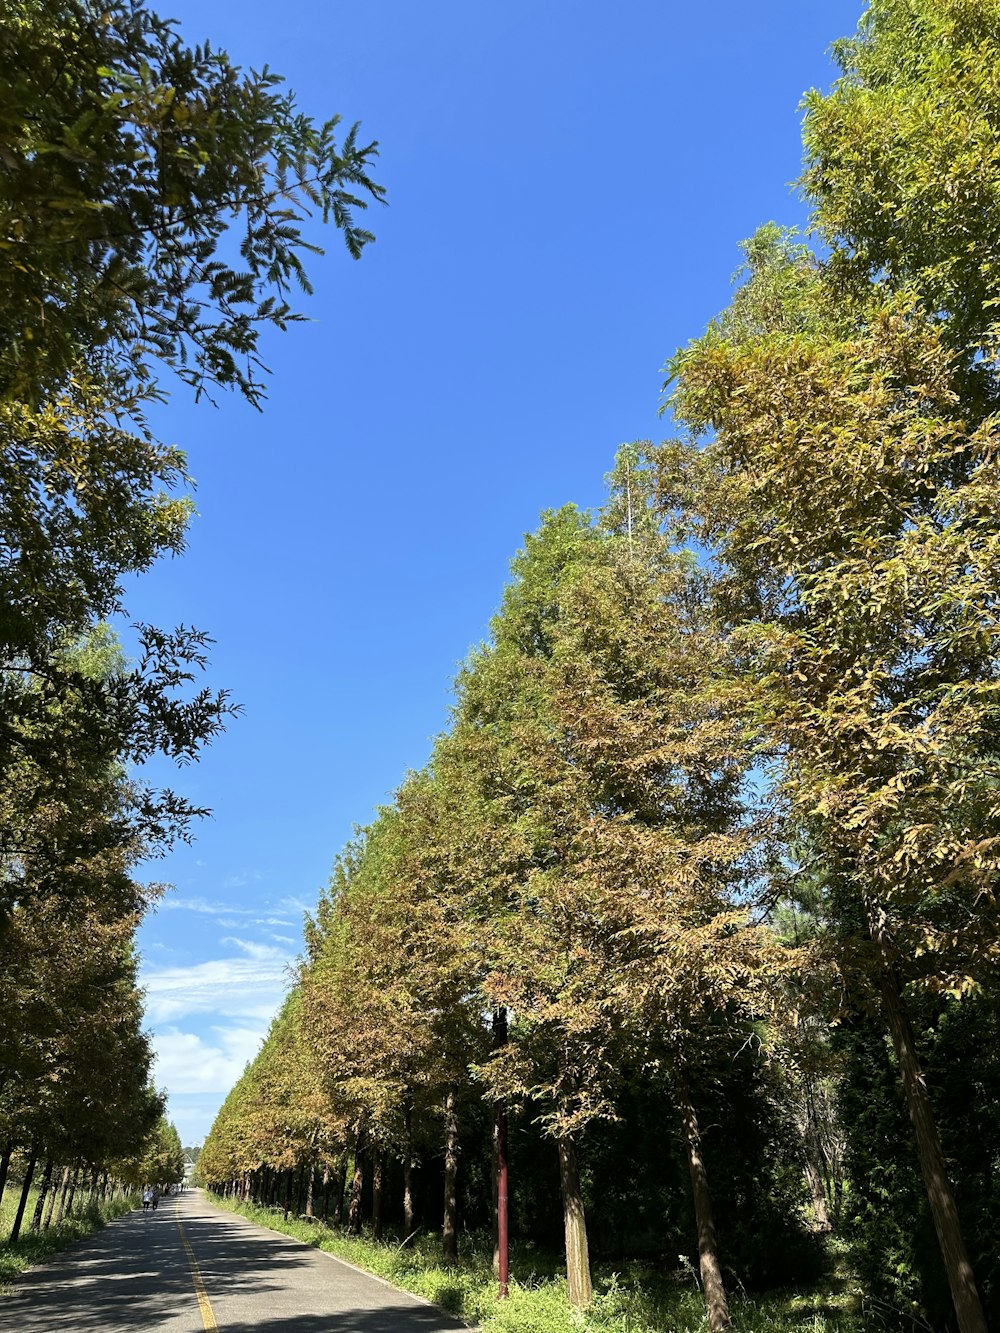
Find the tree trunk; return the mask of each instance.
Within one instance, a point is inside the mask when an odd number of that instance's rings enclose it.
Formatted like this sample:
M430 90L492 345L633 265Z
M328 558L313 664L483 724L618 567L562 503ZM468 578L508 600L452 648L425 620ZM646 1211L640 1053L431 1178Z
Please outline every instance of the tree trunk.
M367 1152L367 1130L365 1117L363 1115L358 1128L354 1159L354 1168L349 1209L349 1230L352 1234L359 1235L361 1231L361 1208L364 1179L364 1165Z
M303 1211L304 1203L305 1179L306 1169L304 1165L300 1165L296 1182L295 1197L295 1213L296 1217L301 1216Z
M30 1230L35 1233L40 1233L45 1204L51 1182L53 1165L52 1158L47 1158L45 1164L38 1197L30 1226Z
M18 1240L37 1158L36 1148L32 1146L23 1182L18 1206L9 1240L12 1245Z
M47 1230L50 1226L58 1192L60 1201L65 1198L66 1190L68 1186L69 1172L69 1166L63 1168L61 1187L61 1191L54 1187L50 1193L48 1207L43 1224L43 1230Z
M456 1110L456 1096L454 1087L449 1087L445 1097L444 1106L445 1153L444 1166L443 1260L447 1263L455 1263L458 1258L457 1235L457 1181L458 1159L458 1126Z
M329 1211L329 1203L330 1181L331 1174L328 1162L324 1167L322 1181L322 1212L321 1216L324 1224L328 1223Z
M372 1217L373 1239L379 1241L382 1237L383 1170L383 1154L378 1151L373 1157L373 1188Z
M817 1230L824 1232L831 1232L832 1226L823 1179L808 1145L806 1151L805 1172L816 1220Z
M56 1219L57 1226L63 1222L64 1218L71 1210L77 1175L79 1167L73 1169L72 1176L68 1175L64 1178L64 1183Z
M675 1072L678 1108L682 1119L698 1237L700 1272L711 1333L719 1333L731 1325L727 1299L718 1258L715 1230L706 1170L701 1153L700 1132L696 1114L686 1080L679 1067Z
M560 1180L563 1210L567 1271L568 1297L571 1304L579 1308L587 1306L593 1295L585 1214L580 1188L578 1163L572 1137L564 1133L557 1140L560 1169Z
M988 1333L988 1327L965 1244L957 1209L916 1048L915 1041L886 934L884 913L875 898L866 898L866 906L871 934L881 956L883 1002L900 1070L908 1111L914 1131L920 1166L959 1327L962 1333Z
M342 1224L343 1220L344 1192L345 1193L347 1169L347 1161L346 1156L340 1160L334 1176L334 1188L335 1202L332 1225L339 1228Z
M66 1207L66 1213L68 1217L72 1217L77 1191L79 1187L82 1167L77 1165L74 1170L71 1179L69 1192Z
M407 1090L404 1102L404 1142L403 1175L404 1182L403 1213L404 1245L409 1246L413 1245L414 1223L413 1180L413 1093Z
M2 1202L7 1180L10 1160L14 1146L12 1141L7 1141L0 1159L0 1204Z
M305 1216L310 1219L314 1219L314 1193L315 1165L310 1163L307 1174L305 1208Z

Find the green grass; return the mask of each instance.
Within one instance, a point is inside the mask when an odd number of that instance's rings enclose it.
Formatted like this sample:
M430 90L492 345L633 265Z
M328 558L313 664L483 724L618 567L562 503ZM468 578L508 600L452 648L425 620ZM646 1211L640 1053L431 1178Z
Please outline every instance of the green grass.
M433 1237L421 1237L410 1250L396 1244L349 1236L303 1218L283 1220L282 1211L240 1204L211 1197L213 1202L253 1221L338 1256L440 1306L491 1333L703 1333L707 1328L703 1302L693 1274L669 1274L649 1266L595 1267L595 1298L586 1312L574 1310L567 1301L565 1281L552 1257L523 1244L512 1249L510 1299L500 1303L492 1267L492 1244L486 1237L464 1237L461 1263L450 1267L442 1262L440 1243ZM787 1291L756 1298L736 1293L730 1298L734 1333L859 1333L872 1326L857 1315L857 1296L845 1274L834 1271L826 1282L808 1291Z
M8 1183L0 1209L0 1257L0 1293L6 1288L18 1274L102 1227L109 1221L130 1211L135 1205L135 1197L87 1205L70 1218L65 1218L60 1226L51 1225L48 1229L37 1234L30 1232L30 1224L38 1194L37 1190L30 1190L20 1236L16 1244L11 1245L8 1240L19 1200L21 1187Z

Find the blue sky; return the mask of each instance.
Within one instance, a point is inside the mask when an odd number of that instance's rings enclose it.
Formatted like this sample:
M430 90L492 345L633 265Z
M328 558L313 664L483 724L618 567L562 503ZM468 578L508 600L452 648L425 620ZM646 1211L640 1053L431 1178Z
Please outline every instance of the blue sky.
M766 220L800 224L804 213L790 185L800 170L800 95L834 78L829 43L855 30L861 0L723 0L697 6L664 0L447 0L176 2L161 6L194 42L208 37L241 64L284 73L305 111L322 118L336 110L382 144L376 177L388 187L390 206L368 214L379 241L355 264L332 232L310 270L316 289L305 323L266 344L273 380L263 415L228 397L217 410L177 392L159 419L162 434L188 451L198 511L186 553L141 579L128 594L131 616L163 625L194 624L215 636L209 682L230 689L246 712L199 762L169 780L214 814L197 828L195 843L148 867L146 876L175 886L140 932L149 1025L158 1054L156 1076L185 1144L202 1140L223 1097L260 1044L301 945L302 913L313 906L342 843L428 754L432 737L447 724L451 678L498 604L511 556L547 506L600 503L603 477L620 442L664 434L657 412L664 361L727 303L740 241Z

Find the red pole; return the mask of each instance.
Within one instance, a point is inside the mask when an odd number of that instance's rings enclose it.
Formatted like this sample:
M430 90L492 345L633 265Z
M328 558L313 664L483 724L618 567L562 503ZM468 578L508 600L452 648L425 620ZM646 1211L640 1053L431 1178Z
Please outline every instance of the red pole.
M497 1201L499 1273L499 1300L507 1299L509 1294L508 1280L509 1270L509 1224L508 1199L507 1119L506 1101L501 1101L497 1106L498 1196Z
M502 1099L496 1103L497 1191L497 1225L499 1300L507 1299L509 1295L509 1218L508 1195L508 1133L506 1100ZM494 1031L498 1048L503 1046L508 1039L507 1008L502 1008L495 1013Z

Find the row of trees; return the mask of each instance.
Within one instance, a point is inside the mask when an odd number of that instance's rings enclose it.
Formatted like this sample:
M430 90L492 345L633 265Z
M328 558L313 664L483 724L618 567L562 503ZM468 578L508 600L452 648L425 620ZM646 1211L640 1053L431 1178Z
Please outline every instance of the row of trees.
M182 796L143 781L141 766L154 756L191 761L235 710L226 694L198 686L208 640L200 630L136 625L136 660L125 658L107 624L124 619L123 581L182 548L190 507L184 454L154 435L146 413L166 396L163 373L201 393L230 387L258 405L263 395L260 336L297 318L289 303L291 286L306 287L303 226L311 212L333 220L355 257L371 237L354 220L355 211L383 193L367 174L376 149L302 115L275 75L242 72L211 46L188 47L170 24L134 0L11 0L0 16L0 56L7 74L0 98L0 992L0 1160L51 1163L84 1163L100 1176L141 1149L163 1109L149 1085L151 1057L136 980L134 930L158 890L136 883L137 866L186 835L199 810Z
M658 1173L661 1238L688 1207L713 1331L729 1322L723 1274L743 1225L761 1242L794 1229L799 1180L808 1183L817 1222L846 1225L870 1289L900 1310L981 1333L997 1301L996 1092L997 948L1000 539L997 436L1000 225L998 168L1000 7L994 0L873 0L856 37L837 46L844 75L829 94L806 97L804 187L816 242L767 226L747 244L743 279L728 310L670 363L666 402L686 434L677 442L622 450L602 514L551 513L520 555L490 638L461 672L452 724L429 762L343 853L309 928L301 978L261 1053L226 1102L201 1158L206 1179L273 1196L278 1171L339 1175L353 1161L349 1213L358 1226L368 1163L378 1231L387 1162L399 1162L403 1230L414 1222L414 1161L434 1131L440 1141L446 1254L455 1253L458 1161L489 1179L488 1121L502 1150L504 1115L514 1116L524 1146L548 1138L558 1159L570 1299L590 1298L587 1215L610 1216L614 1202L587 1162L623 1162L613 1126L644 1129L651 1094L686 1157L691 1204L681 1206L661 1138L641 1141L631 1167L643 1207ZM738 1106L743 1146L701 1134L708 1107L716 1125ZM525 1204L525 1230L538 1224L540 1176ZM947 1087L961 1072L962 1102Z
M78 1144L87 1143L83 1151L93 1154L93 1146L85 1137L68 1134L34 1141L29 1149L16 1152L9 1143L0 1155L0 1204L10 1183L19 1186L8 1243L15 1244L21 1234L33 1185L37 1188L28 1229L37 1234L72 1217L86 1215L93 1206L114 1198L129 1200L146 1183L165 1190L185 1179L185 1157L176 1128L163 1115L163 1098L147 1087L142 1105L128 1105L124 1098L114 1108L123 1133L117 1142L105 1141L97 1165L93 1156L82 1156Z

